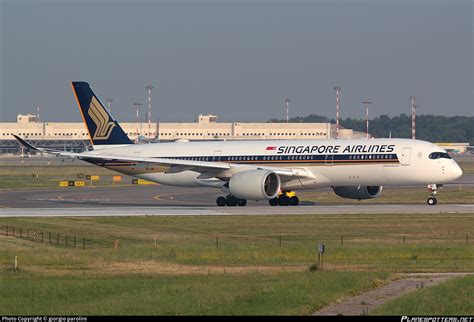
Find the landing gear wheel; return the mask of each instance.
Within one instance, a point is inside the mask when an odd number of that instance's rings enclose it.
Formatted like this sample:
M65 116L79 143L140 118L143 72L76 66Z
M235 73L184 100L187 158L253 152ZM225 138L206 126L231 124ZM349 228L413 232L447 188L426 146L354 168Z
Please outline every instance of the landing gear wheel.
M435 184L430 184L429 186L428 184L428 189L431 193L429 198L427 200L427 204L430 205L436 205L437 203L437 189L439 187Z
M289 198L285 195L283 195L279 197L278 204L281 206L286 206L290 205L290 198Z
M437 203L437 198L435 197L429 197L427 200L427 204L430 205L436 205Z
M293 206L297 206L299 203L299 198L296 196L292 196L290 199L290 205Z
M238 200L236 197L232 196L228 196L226 199L226 205L232 207L237 206Z
M247 200L245 199L238 199L238 206L242 206L240 207L246 206L247 202Z
M219 196L216 201L217 206L222 207L226 205L226 198L222 196Z
M270 207L271 206L277 206L279 202L278 203L278 198L276 197L269 200Z
M294 192L288 191L281 191L278 196L269 200L270 207L271 206L278 206L276 205L283 206L289 206L289 205L293 206L297 206L299 203L299 199L295 194Z

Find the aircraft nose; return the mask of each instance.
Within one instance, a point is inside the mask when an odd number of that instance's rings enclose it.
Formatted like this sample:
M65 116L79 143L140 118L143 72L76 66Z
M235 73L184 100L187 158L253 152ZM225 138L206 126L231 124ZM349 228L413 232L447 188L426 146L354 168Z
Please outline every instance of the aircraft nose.
M457 179L461 177L463 173L462 169L460 168L458 164L454 164L452 168L452 173L454 178L452 179Z

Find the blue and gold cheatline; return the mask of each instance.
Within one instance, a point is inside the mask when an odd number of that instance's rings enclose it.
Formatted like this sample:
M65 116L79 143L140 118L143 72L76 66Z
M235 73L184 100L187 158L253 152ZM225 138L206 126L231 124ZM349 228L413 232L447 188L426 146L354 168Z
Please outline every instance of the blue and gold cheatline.
M221 156L217 157L209 156L198 156L200 155L174 157L164 156L159 158L199 161L216 162L242 163L249 164L262 164L266 163L283 165L286 164L301 164L324 165L329 163L336 165L361 164L398 164L399 160L396 154L392 153L374 154L339 154L317 155L245 155ZM141 162L119 161L107 161L91 159L84 160L102 166L135 166Z

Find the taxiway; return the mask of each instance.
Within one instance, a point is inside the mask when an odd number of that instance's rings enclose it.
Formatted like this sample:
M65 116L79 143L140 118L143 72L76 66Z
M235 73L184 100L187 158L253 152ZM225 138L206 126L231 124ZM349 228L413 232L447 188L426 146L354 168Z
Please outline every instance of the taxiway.
M439 204L435 206L429 206L425 204L369 204L331 205L303 202L298 207L270 207L266 201L249 201L247 207L217 207L215 204L216 190L203 188L198 189L173 187L157 185L148 186L100 187L53 189L11 190L0 191L0 217L41 216L143 216L230 215L273 215L324 214L367 214L410 213L474 213L474 204Z

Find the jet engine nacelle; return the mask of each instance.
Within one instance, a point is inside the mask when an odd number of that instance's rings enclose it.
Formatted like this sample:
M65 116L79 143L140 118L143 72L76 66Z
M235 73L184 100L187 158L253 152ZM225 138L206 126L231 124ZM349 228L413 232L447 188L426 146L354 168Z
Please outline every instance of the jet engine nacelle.
M365 199L370 199L375 198L379 196L382 190L383 186L340 186L336 187L333 187L335 194L343 198L356 199L360 200Z
M258 169L259 170L249 170L236 173L229 179L229 191L234 196L241 199L260 200L271 199L277 196L281 186L281 182L279 177L274 171Z

